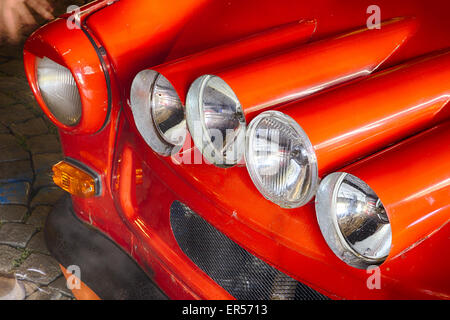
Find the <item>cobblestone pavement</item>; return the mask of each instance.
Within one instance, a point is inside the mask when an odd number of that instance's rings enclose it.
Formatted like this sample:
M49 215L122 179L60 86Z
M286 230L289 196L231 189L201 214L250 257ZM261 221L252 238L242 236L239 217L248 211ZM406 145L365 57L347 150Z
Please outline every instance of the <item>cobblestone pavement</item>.
M32 300L53 299L62 300L73 299L71 292L66 287L66 282L57 262L50 255L44 242L43 231L46 218L52 207L64 192L53 184L51 176L51 166L63 158L56 128L48 121L36 103L26 80L22 60L22 44L16 46L1 44L0 51L0 274L14 274L26 288L26 299ZM64 6L59 1L55 14L61 13Z
M11 52L12 46L6 50L0 50L0 273L13 273L22 281L26 289L27 299L71 299L72 295L65 285L65 279L60 270L58 264L50 255L44 242L43 229L47 215L63 192L53 184L51 177L51 166L62 158L61 151L56 129L46 119L36 104L26 81L21 58L21 52Z

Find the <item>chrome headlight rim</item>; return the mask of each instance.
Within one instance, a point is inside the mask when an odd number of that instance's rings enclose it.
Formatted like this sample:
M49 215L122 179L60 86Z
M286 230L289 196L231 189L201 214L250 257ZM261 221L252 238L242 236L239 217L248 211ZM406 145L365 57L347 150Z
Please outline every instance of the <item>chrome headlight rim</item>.
M179 152L182 148L185 142L186 136L186 131L180 143L175 145L167 141L155 120L153 106L152 95L154 86L159 77L164 77L162 74L154 70L146 69L138 73L133 80L130 92L130 106L135 124L140 134L147 144L157 153L163 156L170 156Z
M245 158L246 166L252 181L260 193L268 200L285 209L292 209L304 206L312 200L316 193L320 181L318 171L317 157L313 146L308 136L301 126L293 119L280 111L270 110L262 113L257 116L252 120L247 129L246 135ZM250 153L252 149L252 136L259 122L267 117L274 118L292 128L302 142L308 158L308 164L311 168L308 180L310 186L306 194L295 202L280 201L280 199L272 196L270 190L264 187L264 183L259 178L251 164Z
M195 145L200 151L207 161L220 168L229 168L234 166L244 159L244 155L245 137L247 126L245 119L243 110L238 98L232 89L224 80L217 76L209 74L198 77L193 83L192 83L188 91L186 101L186 119L188 128ZM207 84L212 79L218 79L228 88L233 97L238 103L236 106L236 112L239 116L240 127L238 136L234 140L235 147L243 151L238 153L236 157L213 157L209 151L212 149L216 150L211 140L205 121L202 98ZM196 127L200 123L200 130Z
M383 263L387 258L389 254L376 259L365 256L356 251L347 240L344 235L339 224L336 210L337 198L338 193L343 182L348 175L359 180L363 183L367 185L363 180L347 172L336 172L329 175L322 180L316 194L315 205L316 217L322 234L327 244L337 257L350 266L360 269L366 269L370 266L379 265ZM392 233L390 235L392 239Z

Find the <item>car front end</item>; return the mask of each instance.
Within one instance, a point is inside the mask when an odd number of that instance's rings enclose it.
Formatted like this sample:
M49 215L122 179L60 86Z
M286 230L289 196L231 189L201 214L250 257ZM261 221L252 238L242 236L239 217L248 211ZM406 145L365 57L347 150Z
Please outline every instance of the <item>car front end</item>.
M24 48L24 61L30 87L44 113L58 128L65 159L53 167L55 184L69 192L49 216L45 229L48 248L65 270L78 265L84 290L73 290L75 296L106 299L242 299L253 300L392 299L450 299L448 242L450 231L450 156L448 149L450 84L449 39L450 22L443 13L450 9L447 0L425 5L422 1L401 1L403 5L377 0L383 22L379 28L368 28L367 1L320 1L313 4L303 1L169 1L96 1L51 22L31 35ZM371 195L375 204L363 213L377 216L380 222L375 231L359 220L339 220L329 207L350 174L363 182L347 183ZM172 84L169 100L160 99L162 109L151 113L150 97L156 81L138 77L143 70L155 70ZM237 145L238 155L220 154L225 163L217 163L217 140L207 134L231 122L235 125L226 138ZM204 76L211 74L229 87L211 87L227 96L214 105L216 96L204 103L198 96L208 91ZM165 135L174 126L185 128L181 141ZM356 245L373 241L375 235L379 251L372 253ZM261 139L272 126L287 135ZM276 139L289 142L282 150L269 143ZM200 140L194 134L195 121L201 122ZM364 240L348 240L347 228ZM236 104L230 119L226 117L230 100ZM291 163L307 161L300 173ZM380 282L372 283L373 268L380 274ZM348 173L336 180L327 177L336 172ZM159 97L167 93L167 85L159 92ZM290 183L302 179L307 185ZM258 154L268 140L262 157Z

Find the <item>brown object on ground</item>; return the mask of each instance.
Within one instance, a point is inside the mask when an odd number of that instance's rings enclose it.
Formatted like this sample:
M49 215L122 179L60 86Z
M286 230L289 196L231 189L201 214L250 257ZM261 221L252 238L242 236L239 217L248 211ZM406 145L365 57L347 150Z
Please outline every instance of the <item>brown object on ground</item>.
M23 285L17 281L17 280L14 276L10 275L0 275L0 300L24 300L25 296L25 289Z

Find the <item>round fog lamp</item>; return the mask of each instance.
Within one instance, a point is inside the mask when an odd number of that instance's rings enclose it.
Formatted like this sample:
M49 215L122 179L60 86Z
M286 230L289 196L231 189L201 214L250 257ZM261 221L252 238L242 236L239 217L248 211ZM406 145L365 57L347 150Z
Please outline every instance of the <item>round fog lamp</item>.
M244 154L246 122L242 108L238 99L231 88L220 77L209 75L204 75L193 82L188 92L186 110L188 127L195 144L207 160L217 166L222 167L227 167L235 165L242 159Z
M82 105L80 96L76 82L70 70L46 57L42 58L37 58L37 82L41 96L44 101L46 106L52 114L58 121L67 126L75 126L80 121L82 113Z
M246 165L251 178L257 188L265 198L285 208L293 208L303 206L311 200L315 193L318 183L318 176L317 161L313 147L307 136L300 126L293 119L278 111L266 111L255 117L248 127L245 154Z
M135 78L132 84L130 99L130 104L135 123L140 133L149 146L156 152L165 156L178 152L183 145L186 137L186 125L184 107L176 91L169 81L161 74L152 70L143 70Z
M321 231L328 245L339 258L351 266L358 268L366 268L371 265L381 264L387 257L390 250L392 237L390 223L385 208L376 194L364 181L350 174L339 172L328 175L320 184L316 197L316 214Z

